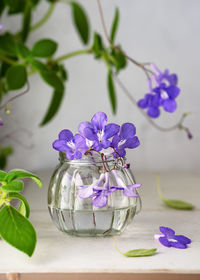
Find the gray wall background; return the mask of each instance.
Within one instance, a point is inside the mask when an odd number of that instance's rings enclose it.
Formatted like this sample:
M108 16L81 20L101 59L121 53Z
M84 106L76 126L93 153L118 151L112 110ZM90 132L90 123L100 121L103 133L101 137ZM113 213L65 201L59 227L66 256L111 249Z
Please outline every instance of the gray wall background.
M25 168L31 170L36 170L46 168L53 168L57 163L57 153L51 148L51 144L61 129L68 128L75 132L79 122L90 119L95 112L102 111L107 112L110 122L122 123L128 121L136 125L141 144L140 148L128 152L128 158L135 170L155 171L172 170L199 171L200 162L199 149L200 136L199 127L200 113L199 109L200 101L200 54L200 1L196 0L102 0L102 4L108 29L110 28L116 5L120 8L120 24L117 39L129 55L142 62L153 61L162 69L168 68L179 75L179 84L181 88L181 94L178 98L178 110L172 115L164 112L156 123L165 126L173 125L180 117L183 111L194 113L186 119L185 125L190 127L195 139L189 141L184 133L177 130L167 133L160 132L150 126L139 112L124 95L121 89L117 86L118 100L118 108L117 115L113 117L107 95L106 80L106 66L94 60L92 56L82 56L67 60L65 64L69 72L69 80L66 85L66 95L60 111L52 122L41 129L38 125L43 117L51 96L51 89L41 81L38 74L31 76L30 81L31 89L28 94L12 103L10 116L3 115L5 125L1 130L1 135L12 133L11 139L7 139L5 143L14 145L15 153L10 159L8 168ZM60 3L49 21L40 29L32 33L28 42L30 46L37 40L44 37L53 39L60 43L56 56L75 50L84 48L81 43L73 27L70 8L66 4ZM147 92L147 84L144 74L140 69L129 63L129 67L121 73L120 77L137 100ZM89 15L93 30L103 33L96 1L92 0L81 0ZM3 17L2 22L6 28L16 30L21 24L17 16L10 19ZM40 19L47 9L47 1L43 1L34 14L34 22ZM30 131L25 133L24 129Z

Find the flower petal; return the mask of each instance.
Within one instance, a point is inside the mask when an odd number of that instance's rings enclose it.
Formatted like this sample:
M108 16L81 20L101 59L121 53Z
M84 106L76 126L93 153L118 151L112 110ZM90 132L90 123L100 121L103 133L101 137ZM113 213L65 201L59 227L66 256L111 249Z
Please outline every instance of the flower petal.
M159 237L159 239L158 239L161 244L166 247L171 247L171 242L165 237Z
M112 140L111 145L112 147L117 148L119 143L121 139L118 135L115 135Z
M103 190L100 194L101 195L96 196L96 198L92 200L94 201L92 202L94 206L98 207L102 207L106 206L108 198L107 197L104 192Z
M54 149L58 150L59 151L65 151L69 149L70 148L66 145L66 141L64 140L55 140L52 145Z
M163 233L166 237L170 238L174 238L175 232L174 230L168 227L166 227L160 226L159 228L161 233Z
M118 133L120 128L120 126L116 124L112 123L107 125L106 124L104 131L104 138L108 139L112 137Z
M93 193L93 189L91 185L84 185L86 186L81 186L81 188L78 192L79 197L85 199L85 198L89 198Z
M68 160L73 160L74 158L74 152L70 149L66 151L66 156Z
M134 189L132 189L127 186L127 188L123 190L123 194L128 197L137 197L139 196L135 193Z
M79 159L82 157L82 153L80 151L76 151L74 154L74 158Z
M79 134L76 134L74 137L74 142L77 149L85 148L87 151L86 141L84 137Z
M187 238L186 236L180 235L176 235L172 238L178 241L179 243L186 244L190 244L191 243L191 239Z
M168 112L172 113L176 110L177 106L176 101L172 99L166 99L163 103L164 110Z
M172 247L182 249L186 249L187 247L187 245L185 244L183 244L179 242L169 241L171 246Z
M156 118L160 115L160 111L159 108L155 107L149 107L147 111L147 113L150 117L155 118Z
M171 87L170 85L167 89L166 87L166 91L171 99L175 99L179 94L180 92L180 88L179 88L176 86L171 85Z
M81 122L79 125L78 129L79 133L83 136L85 136L84 134L84 130L87 126L88 127L92 129L93 129L93 127L91 123L89 122Z
M127 148L132 149L138 147L140 144L139 140L137 136L132 137L134 138L128 139L127 139L123 146L123 148Z
M168 76L167 79L169 81L170 85L172 85L176 86L178 82L178 76L176 74L172 74Z
M59 134L59 139L61 140L65 140L67 142L71 141L73 138L73 134L70 130L66 129L64 130L62 130Z
M84 129L84 136L88 139L92 141L94 141L98 140L97 137L96 133L94 132L93 128L87 127Z
M136 135L136 130L135 126L131 123L124 123L121 127L120 132L120 136L124 138L122 139L128 139L134 137L135 133Z
M106 114L102 112L99 112L97 113L92 117L91 122L95 129L98 131L104 130L105 126L107 122L107 116Z

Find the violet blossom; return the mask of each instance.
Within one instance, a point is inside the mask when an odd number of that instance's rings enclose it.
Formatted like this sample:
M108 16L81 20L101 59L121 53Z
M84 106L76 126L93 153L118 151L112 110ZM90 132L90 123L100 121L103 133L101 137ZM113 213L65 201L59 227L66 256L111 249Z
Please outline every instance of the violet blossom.
M181 235L175 235L175 231L172 229L168 227L164 227L162 226L158 229L160 229L161 234L155 234L155 239L158 239L161 244L166 247L175 247L173 248L183 249L187 248L187 244L190 244L191 242L191 240L185 236Z
M0 126L3 126L3 122L1 118L0 119Z
M111 124L107 124L107 116L106 114L102 112L98 112L92 117L91 122L84 122L80 123L79 128L79 133L87 139L86 144L87 142L88 146L92 146L96 151L101 151L103 148L106 149L109 147L111 142L108 140L116 134L118 133L120 126L116 124L112 123Z
M104 207L107 205L108 197L108 196L117 189L113 187L111 188L110 189L109 182L110 173L108 172L101 174L99 179L95 180L91 185L85 185L79 186L80 190L79 190L78 194L80 198L92 198L92 204L97 207ZM105 182L102 187L100 186L103 182L104 180Z
M59 139L54 141L53 144L53 148L59 151L65 151L66 153L66 157L69 159L67 160L79 159L82 157L82 153L84 153L87 149L84 137L80 136L82 135L76 134L74 137L70 130L64 129L66 130L62 130L59 134Z
M140 144L139 140L137 136L135 136L136 132L136 130L135 126L131 123L125 123L121 126L120 131L118 136L118 134L114 136L111 143L111 147L113 147L114 148L116 152L112 154L116 157L120 156L123 157L125 156L126 152L125 150L126 148L133 149L139 146Z
M137 188L141 187L141 184L137 184L127 185L126 186L122 179L118 176L116 170L113 170L111 171L114 177L117 184L118 185L114 186L116 189L123 190L123 192L124 196L131 197L138 197L138 195L135 190Z
M149 84L149 93L146 94L144 98L138 101L138 106L142 109L147 109L147 115L153 118L157 118L160 114L160 107L163 107L166 112L172 113L176 110L177 106L176 99L180 92L180 88L177 86L178 80L178 78L176 74L170 74L168 69L167 69L163 72L162 72L158 69L156 65L152 64L152 69L156 72L152 77L156 83L156 87L152 88L151 80L150 79L148 80Z

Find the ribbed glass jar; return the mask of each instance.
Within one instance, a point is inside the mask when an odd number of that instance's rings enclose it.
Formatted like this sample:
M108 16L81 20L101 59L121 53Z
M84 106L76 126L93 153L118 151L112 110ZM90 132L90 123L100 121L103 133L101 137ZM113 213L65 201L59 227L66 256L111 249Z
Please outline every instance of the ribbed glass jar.
M97 207L93 205L92 198L88 198L84 199L79 197L78 192L81 185L91 185L104 171L100 155L94 156L89 155L79 160L68 161L66 158L65 153L60 153L60 163L56 168L52 176L49 187L48 196L48 206L51 217L58 229L69 234L77 236L99 236L116 235L120 234L133 219L136 213L137 204L141 207L140 197L130 197L124 196L122 190L117 190L109 195L107 205L104 207ZM125 164L125 159L121 160L112 158L114 157L107 157L105 160L105 167L110 171L114 168L118 177L127 185L131 185L135 183L135 181L130 169L124 168ZM116 181L111 171L109 180L110 186L116 186Z

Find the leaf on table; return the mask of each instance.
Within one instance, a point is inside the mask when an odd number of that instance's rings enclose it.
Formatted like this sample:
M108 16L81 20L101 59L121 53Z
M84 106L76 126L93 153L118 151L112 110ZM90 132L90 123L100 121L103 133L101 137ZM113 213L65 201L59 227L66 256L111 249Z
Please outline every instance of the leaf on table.
M173 200L163 199L163 201L165 204L167 206L171 208L183 210L193 210L195 208L194 205L193 205L190 203L184 201L178 200Z
M126 256L129 257L143 257L150 256L154 255L157 250L156 248L151 248L153 249L137 249L131 250L125 253L122 254Z

